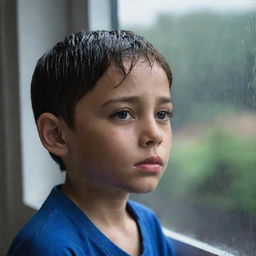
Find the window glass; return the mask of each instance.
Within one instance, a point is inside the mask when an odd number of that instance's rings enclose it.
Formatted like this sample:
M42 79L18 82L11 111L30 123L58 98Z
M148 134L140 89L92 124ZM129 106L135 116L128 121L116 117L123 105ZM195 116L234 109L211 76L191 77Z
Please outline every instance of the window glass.
M156 211L164 226L170 229L187 235L228 251L237 251L241 255L253 255L256 251L255 235L256 225L256 45L256 2L244 0L215 1L186 0L182 1L176 0L146 0L134 1L119 0L119 20L121 29L130 29L143 35L153 43L168 60L171 66L174 76L172 95L175 108L172 124L174 136L173 147L168 168L157 189L152 194L133 196L138 200L149 205Z

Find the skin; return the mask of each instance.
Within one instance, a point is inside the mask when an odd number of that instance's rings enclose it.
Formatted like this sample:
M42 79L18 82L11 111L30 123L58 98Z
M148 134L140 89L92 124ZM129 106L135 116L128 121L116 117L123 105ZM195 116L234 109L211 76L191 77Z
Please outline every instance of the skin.
M129 193L143 193L150 192L155 189L167 165L172 141L172 135L169 114L172 110L172 104L170 100L170 93L168 79L163 69L156 62L151 69L146 61L140 60L135 66L129 76L120 86L116 87L123 77L121 72L116 66L111 66L105 74L101 77L93 91L83 97L77 104L75 111L75 129L69 129L63 120L57 118L49 113L42 114L38 121L39 132L42 142L49 151L62 157L67 169L67 175L62 190L93 222L98 228L118 246L131 255L141 255L139 231L136 222L126 209ZM159 156L163 163L160 172L148 173L135 167L135 164L152 156Z

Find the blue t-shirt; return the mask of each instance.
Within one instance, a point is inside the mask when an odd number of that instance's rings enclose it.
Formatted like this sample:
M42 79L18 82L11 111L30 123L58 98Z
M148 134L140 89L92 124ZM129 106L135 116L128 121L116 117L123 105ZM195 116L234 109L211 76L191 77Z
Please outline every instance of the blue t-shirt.
M16 236L9 250L7 256L128 256L128 254L118 247L99 230L75 204L59 190L59 186L55 186L52 191L40 209ZM127 209L134 217L138 225L140 232L142 244L142 256L173 256L171 246L168 240L164 235L158 220L152 211L146 207L133 201L128 201L127 205Z

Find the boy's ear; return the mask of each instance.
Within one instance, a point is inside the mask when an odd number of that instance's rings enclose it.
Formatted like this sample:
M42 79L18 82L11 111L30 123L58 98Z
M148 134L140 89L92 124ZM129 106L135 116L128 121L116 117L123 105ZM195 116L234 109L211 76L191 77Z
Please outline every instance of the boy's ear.
M45 148L50 152L58 156L65 156L69 151L67 143L65 139L65 133L67 128L64 124L64 122L54 115L50 113L42 113L37 120L37 126L39 134L40 139Z

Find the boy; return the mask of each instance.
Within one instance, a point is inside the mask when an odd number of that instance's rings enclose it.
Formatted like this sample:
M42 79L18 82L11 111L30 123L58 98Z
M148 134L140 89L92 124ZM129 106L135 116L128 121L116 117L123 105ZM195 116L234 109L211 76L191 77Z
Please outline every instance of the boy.
M33 75L31 89L32 105L39 134L42 143L62 170L66 170L66 179L63 185L55 186L41 208L17 235L8 252L8 256L39 256L56 255L97 256L102 255L125 256L129 255L158 256L173 255L168 239L163 235L160 224L151 210L128 199L129 193L144 193L152 191L156 186L167 165L172 138L170 122L172 107L170 92L172 77L170 69L164 58L144 38L129 31L96 31L76 33L65 38L39 59Z

